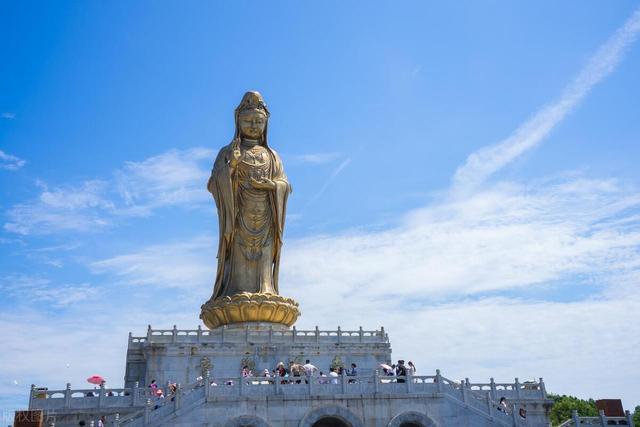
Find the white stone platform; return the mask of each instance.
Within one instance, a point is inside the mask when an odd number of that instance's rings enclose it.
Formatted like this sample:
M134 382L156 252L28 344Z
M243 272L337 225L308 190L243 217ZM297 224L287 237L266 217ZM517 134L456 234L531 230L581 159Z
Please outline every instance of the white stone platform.
M365 427L498 426L547 426L551 401L547 399L543 381L536 382L499 384L492 381L478 384L463 380L458 382L447 379L437 371L433 375L400 377L379 376L378 364L391 362L391 347L384 329L373 331L314 330L302 331L261 324L252 324L211 330L148 329L145 337L129 336L124 389L74 390L70 385L64 390L32 391L29 409L42 409L57 427L76 427L80 420L92 421L105 414L110 425L129 426L288 427ZM273 369L277 363L292 360L305 363L306 358L328 374L329 365L357 363L359 370L357 377L241 378L241 365L253 365L256 374L265 369ZM147 385L153 378L164 390L167 381L180 383L178 393L158 400ZM513 406L511 415L498 410L498 399L504 395ZM512 411L522 406L527 409L527 419L522 421Z

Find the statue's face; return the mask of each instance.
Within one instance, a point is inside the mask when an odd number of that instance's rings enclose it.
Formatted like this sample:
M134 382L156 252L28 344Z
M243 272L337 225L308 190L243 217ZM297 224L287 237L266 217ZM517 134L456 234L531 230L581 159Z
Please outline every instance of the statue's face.
M248 111L243 113L239 117L239 125L241 136L251 139L258 139L262 137L267 122L267 118L264 114L257 111Z

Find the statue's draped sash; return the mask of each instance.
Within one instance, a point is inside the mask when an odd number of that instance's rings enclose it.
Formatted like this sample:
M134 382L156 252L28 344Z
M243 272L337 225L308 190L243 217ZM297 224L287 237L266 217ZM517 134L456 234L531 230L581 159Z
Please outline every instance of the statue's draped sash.
M212 173L208 183L208 189L214 197L218 213L219 225L219 243L217 256L218 260L216 279L212 299L234 294L238 284L225 282L230 280L230 275L226 274L226 270L232 267L231 262L237 263L241 260L233 260L231 255L237 229L238 199L239 183L234 170L230 165L230 161L234 148L238 146L235 141L221 149L215 161ZM275 191L268 191L268 201L271 209L273 246L271 265L272 269L272 287L278 294L278 282L279 264L287 201L291 188L286 177L282 163L277 153L269 147L265 146L270 156L269 178L275 183L276 187ZM260 288L253 291L258 293L270 291L260 284Z

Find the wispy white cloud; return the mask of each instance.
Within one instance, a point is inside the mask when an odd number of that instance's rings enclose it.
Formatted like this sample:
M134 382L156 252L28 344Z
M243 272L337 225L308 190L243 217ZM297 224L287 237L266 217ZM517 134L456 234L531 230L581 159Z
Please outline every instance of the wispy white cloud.
M26 163L26 161L20 158L13 155L8 154L1 150L0 151L0 169L11 170L17 170L23 167Z
M39 277L20 275L12 275L0 279L0 290L5 297L10 297L19 299L21 304L45 305L49 307L62 308L88 300L94 299L98 295L98 291L88 283L74 284L65 284L55 283L48 279Z
M597 84L614 71L627 49L636 39L640 30L640 8L637 8L621 28L607 41L602 45L575 78L565 89L558 100L544 107L517 129L510 136L496 144L485 147L469 155L465 164L458 168L453 179L453 192L458 193L471 191L493 174L524 153L540 144L545 137L570 113L574 110L590 91Z
M8 220L3 226L6 231L25 235L34 233L38 234L71 230L88 231L102 228L110 223L109 214L114 208L113 203L106 197L106 182L94 180L96 181L87 181L78 187L63 187L51 189L44 186L37 200L31 202L14 205L6 213Z
M11 120L15 119L16 116L15 113L9 112L3 112L1 115L2 118L7 120Z
M163 206L209 201L208 193L204 190L215 154L211 149L195 148L187 150L171 150L162 154L147 159L141 162L126 162L123 168L116 173L116 181L119 194L124 202L124 207L118 211L122 214L148 214L154 209ZM207 167L203 167L202 160L207 160Z
M110 274L120 279L122 283L133 285L144 285L156 288L179 288L206 289L210 285L212 291L216 267L216 260L215 256L216 246L212 237L199 237L189 241L151 246L129 253L94 262L90 266L95 273L101 273Z
M307 206L313 203L321 197L324 193L331 185L335 180L351 162L353 158L348 157L341 162L337 167L333 169L328 179L324 183L320 189L308 200Z
M342 155L340 152L327 152L323 153L312 153L297 155L292 157L293 162L297 162L306 163L319 165L328 163L338 158Z
M200 148L186 150L172 150L139 162L126 162L123 167L115 172L112 180L89 180L76 185L50 188L44 183L37 183L41 191L37 199L12 206L5 213L8 220L3 226L6 231L25 235L75 231L91 231L111 225L123 217L150 215L154 210L162 207L178 205L189 207L209 201L209 196L204 190L214 154L212 150Z

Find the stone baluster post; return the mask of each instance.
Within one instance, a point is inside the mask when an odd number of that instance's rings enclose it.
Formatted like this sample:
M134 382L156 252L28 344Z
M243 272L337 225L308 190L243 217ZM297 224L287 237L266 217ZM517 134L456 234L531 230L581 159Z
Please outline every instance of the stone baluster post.
M64 399L64 407L68 409L71 405L71 398L72 394L71 389L71 384L69 383L66 384Z
M520 385L519 380L516 376L514 386L516 390L516 400L518 400L519 401L521 399L520 394Z
M309 396L311 396L313 391L313 387L312 384L314 379L313 374L309 376L306 376L306 373L305 375L307 384L307 392Z
M221 343L224 343L225 341L225 331L227 326L225 325L220 328L221 332Z
M315 326L315 342L318 343L319 343L319 330L318 326Z
M517 408L516 404L512 404L511 407L511 413L514 427L518 425L518 415Z
M599 410L599 417L601 425L606 427L607 425L607 418L605 415L603 410Z
M134 384L134 386L132 392L132 406L138 406L139 399L140 395L139 383L137 380Z
M292 342L296 342L297 331L295 326L293 326L292 329Z
M374 372L374 379L373 377L374 385L374 390L375 394L378 394L379 393L380 383L379 371L377 368Z
M151 325L148 325L147 334L147 342L149 343L151 342L152 332Z
M462 400L466 405L467 401L467 387L464 380L461 380L460 385L461 392L462 398Z
M547 397L546 387L542 377L540 377L539 380L539 385L542 395L543 399Z
M270 325L269 328L269 333L268 342L271 344L273 340L273 325Z
M149 425L150 421L151 404L151 400L149 399L147 399L146 404L144 410L144 425Z
M363 338L364 334L363 333L363 329L361 325L359 328L359 342L361 343L363 342Z
M580 421L577 410L573 410L572 412L572 416L574 423L575 426L580 426Z
M276 376L274 377L275 391L275 395L279 395L281 392L280 388L281 384L281 378L279 375L278 371L276 371Z
M181 384L177 384L174 397L174 405L176 412L179 408L180 410L182 395L182 388ZM206 391L205 394L206 396Z
M633 421L632 416L629 410L625 410L625 416L628 426L633 427L634 427L634 425Z
M249 325L245 326L245 342L248 342L249 340L249 326L247 326Z
M342 390L342 394L346 394L347 390L347 383L346 372L343 368L341 378Z
M493 417L494 413L494 407L491 399L489 395L486 395L486 400L488 413L490 417Z
M201 325L198 325L197 330L197 343L199 343L201 342L202 334L202 330Z
M341 327L339 325L337 328L337 342L340 343L341 343L341 339L342 335Z
M172 336L171 341L172 343L176 343L177 339L177 329L176 325L173 325L172 332Z
M203 382L204 380L205 394L205 400L208 400L210 396L211 391L211 387L210 372L208 368L204 373L204 377ZM240 386L240 393L242 396L242 390L243 378L241 377L239 382Z
M490 379L490 395L493 400L496 400L496 387L495 382L493 377L491 378Z
M436 384L437 392L440 393L442 392L442 377L439 369L437 369L436 372Z
M35 384L31 384L30 395L29 399L29 403L28 408L31 410L33 406L33 401L35 397Z
M243 396L244 392L245 382L245 376L244 378L241 374L239 384L239 395L242 396Z
M120 427L120 414L116 412L114 422L114 427Z
M383 325L381 328L380 334L381 336L381 341L383 342L387 341L385 339L386 337L386 333Z
M105 385L103 381L100 385L99 391L98 406L100 408L102 407L104 403L105 391Z
M129 346L131 345L132 341L132 332L129 332L128 335L128 342Z

